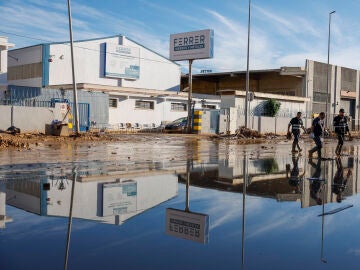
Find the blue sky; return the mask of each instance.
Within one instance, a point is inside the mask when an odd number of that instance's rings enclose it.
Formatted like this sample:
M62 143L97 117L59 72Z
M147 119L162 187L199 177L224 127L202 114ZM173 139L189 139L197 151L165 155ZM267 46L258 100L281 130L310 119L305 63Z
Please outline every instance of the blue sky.
M194 61L195 71L202 69L217 71L245 70L246 66L247 24L248 0L196 0L123 0L119 1L101 0L72 0L74 32L74 39L83 39L120 34L125 35L168 57L169 34L210 28L215 30L215 54L214 59ZM333 0L272 0L252 0L252 18L250 67L254 69L277 68L281 66L304 66L305 58L327 62L328 13L332 10L336 10L332 20L331 63L353 68L360 69L360 32L358 12L360 8L360 0L337 1ZM66 0L0 0L0 35L8 36L10 41L20 47L46 42L68 40L68 28ZM187 64L182 61L182 65L186 68Z

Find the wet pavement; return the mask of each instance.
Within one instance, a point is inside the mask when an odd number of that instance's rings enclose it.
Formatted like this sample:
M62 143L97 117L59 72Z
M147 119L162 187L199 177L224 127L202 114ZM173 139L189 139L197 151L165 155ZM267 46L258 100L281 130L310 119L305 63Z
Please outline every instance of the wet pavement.
M31 151L19 151L8 149L0 151L0 269L258 269L357 269L360 262L360 210L359 150L358 141L348 142L340 159L334 159L334 140L325 144L324 155L327 160L309 159L304 155L290 155L288 143L257 145L239 145L234 142L175 137L152 137L142 136L131 142L62 144L54 145L44 144ZM308 145L304 150L305 154L312 145Z

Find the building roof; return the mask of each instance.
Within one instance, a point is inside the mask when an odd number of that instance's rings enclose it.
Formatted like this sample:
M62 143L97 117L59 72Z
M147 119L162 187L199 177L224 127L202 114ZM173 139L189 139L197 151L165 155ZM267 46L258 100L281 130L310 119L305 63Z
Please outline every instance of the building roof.
M258 92L255 92L253 93L255 97L267 99L272 98L278 100L282 100L298 102L305 102L310 101L310 98L297 96L291 96L275 94ZM245 97L246 95L246 91L236 90L230 89L226 89L224 90L220 90L218 91L220 95L229 95L241 97Z
M289 67L285 66L278 69L266 69L254 70L250 70L250 75L254 74L267 73L279 73L280 75L299 76L304 76L305 74L305 70L301 67ZM198 78L220 77L229 77L227 76L234 77L240 75L246 75L246 71L230 71L226 72L221 72L207 73L203 73L193 74L193 77ZM182 74L182 77L186 78L189 74Z
M136 96L140 97L161 98L167 98L185 100L188 98L188 93L182 92L171 91L163 90L147 89L139 88L134 88L115 86L100 85L96 84L82 83L77 83L77 89L81 90L96 91L100 91L110 94L108 95L121 96ZM213 95L206 95L198 94L194 96L193 95L193 99L204 99L216 102L220 102L220 97ZM67 84L65 85L52 85L48 88L54 88L68 90L73 90L73 84Z

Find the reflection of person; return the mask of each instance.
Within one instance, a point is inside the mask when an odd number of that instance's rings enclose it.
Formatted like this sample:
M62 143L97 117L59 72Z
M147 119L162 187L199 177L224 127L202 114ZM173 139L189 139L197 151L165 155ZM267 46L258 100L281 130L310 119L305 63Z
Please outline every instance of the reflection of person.
M321 197L320 196L320 195L322 192L324 184L322 181L316 180L311 180L310 189L310 197L314 199L318 205L321 205L323 202ZM321 175L321 159L318 159L316 164L314 163L312 159L311 160L310 158L309 163L315 170L313 174L312 173L312 178L317 179L319 179Z
M290 166L290 164L287 165L286 170L286 176L290 185L296 187L296 193L301 193L300 187L300 183L302 182L305 172L305 170L301 175L299 170L298 163L299 157L297 157L293 156L292 161L293 163L293 167L291 171Z
M338 142L337 147L335 151L335 154L339 156L341 154L341 150L344 143L344 138L346 133L349 133L350 138L351 136L347 122L347 118L344 115L344 109L340 109L339 112L339 114L335 117L333 121L333 125L335 129L335 133L337 134L338 138Z
M312 123L311 131L311 135L316 145L315 147L310 150L309 151L309 157L311 158L314 152L317 151L318 155L318 158L321 159L321 155L322 143L321 137L323 133L324 127L324 123L325 113L323 112L321 112L318 117L315 118Z
M348 181L352 175L352 173L351 169L348 169L348 171L346 177L344 177L344 167L343 169L341 158L337 158L336 160L337 170L334 177L334 181L332 187L332 192L338 196L336 196L336 200L338 203L342 202L342 194L346 187L346 185Z
M303 125L303 122L301 118L302 114L301 112L298 112L296 117L292 118L288 125L288 135L290 132L290 125L292 130L291 131L294 136L294 140L292 146L292 153L301 152L302 150L299 145L300 131L301 127L303 129L306 134L306 131ZM297 146L298 150L297 152L296 148Z

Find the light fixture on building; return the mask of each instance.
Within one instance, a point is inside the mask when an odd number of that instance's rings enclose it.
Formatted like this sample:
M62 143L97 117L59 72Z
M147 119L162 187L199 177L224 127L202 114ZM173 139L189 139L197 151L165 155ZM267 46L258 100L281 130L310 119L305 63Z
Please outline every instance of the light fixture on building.
M65 59L64 58L64 55L62 55L58 58L61 60Z

